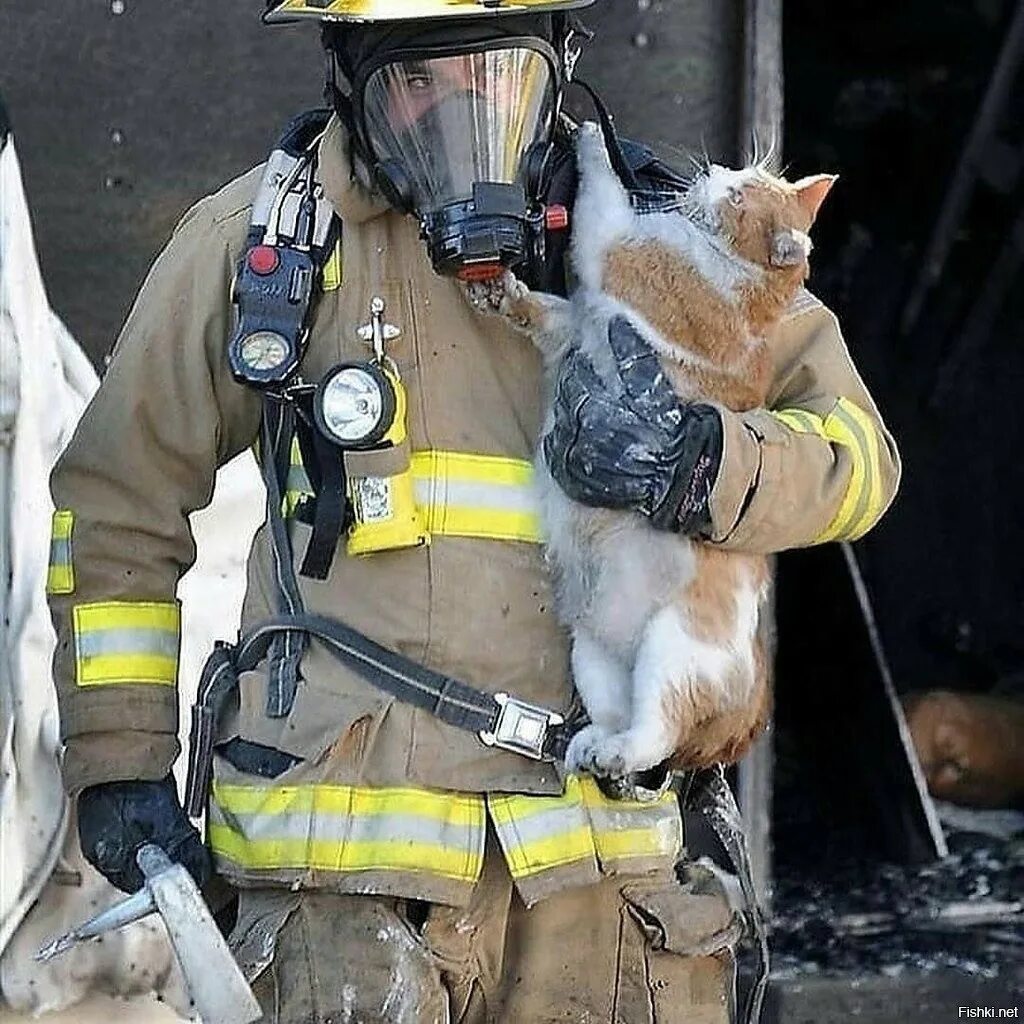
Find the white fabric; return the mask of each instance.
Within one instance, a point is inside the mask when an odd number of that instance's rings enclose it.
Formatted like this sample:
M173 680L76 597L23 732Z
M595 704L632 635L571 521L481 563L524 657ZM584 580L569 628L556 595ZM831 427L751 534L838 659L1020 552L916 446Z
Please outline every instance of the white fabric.
M49 306L38 266L13 140L0 152L0 742L0 992L9 1006L32 1014L68 1008L96 990L123 996L154 991L181 1009L188 1005L162 926L153 918L42 966L31 959L42 944L123 898L83 861L60 783L57 758L58 726L50 663L54 641L45 596L52 505L48 488L48 473L98 383L91 365ZM194 518L199 555L196 567L182 583L185 639L181 671L183 705L191 702L203 657L216 637L232 637L237 629L244 584L244 562L251 536L262 517L262 489L253 460L247 455L225 469L218 481L214 506Z

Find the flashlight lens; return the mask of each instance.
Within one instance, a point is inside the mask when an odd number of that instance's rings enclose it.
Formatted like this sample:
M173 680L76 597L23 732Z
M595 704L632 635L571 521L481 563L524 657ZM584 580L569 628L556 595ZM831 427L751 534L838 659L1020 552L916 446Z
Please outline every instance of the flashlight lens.
M379 428L384 408L384 397L379 384L369 372L357 367L347 367L339 371L324 384L321 394L321 416L324 427L340 442L348 444L357 444L371 436Z

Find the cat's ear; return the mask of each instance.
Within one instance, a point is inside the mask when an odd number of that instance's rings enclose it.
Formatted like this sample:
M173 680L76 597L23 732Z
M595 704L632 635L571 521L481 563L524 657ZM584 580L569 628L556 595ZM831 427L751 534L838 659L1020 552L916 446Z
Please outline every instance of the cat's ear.
M817 215L821 206L832 187L838 179L838 175L830 174L819 174L799 179L794 185L799 203L813 222Z

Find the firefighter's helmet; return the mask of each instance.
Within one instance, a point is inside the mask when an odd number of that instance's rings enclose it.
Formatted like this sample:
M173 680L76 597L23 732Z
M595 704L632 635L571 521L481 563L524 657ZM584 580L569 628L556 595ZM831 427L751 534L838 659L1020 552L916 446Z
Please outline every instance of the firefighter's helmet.
M264 19L268 24L303 19L313 19L326 22L352 22L363 23L451 18L467 18L506 15L541 14L556 14L590 6L596 0L268 0Z

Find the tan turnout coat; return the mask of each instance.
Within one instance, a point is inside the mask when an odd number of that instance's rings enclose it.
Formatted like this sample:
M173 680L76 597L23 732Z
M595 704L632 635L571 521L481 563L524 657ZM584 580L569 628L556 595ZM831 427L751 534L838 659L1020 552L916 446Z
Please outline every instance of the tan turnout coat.
M57 573L51 607L59 639L55 670L66 750L64 776L70 792L107 780L163 777L179 753L177 701L165 643L139 679L131 678L132 644L114 669L89 669L88 624L128 607L127 625L173 633L173 621L161 617L194 553L186 515L209 502L216 469L256 440L260 413L259 396L232 380L225 353L233 315L229 294L261 174L256 168L188 211L148 276L116 346L104 381L52 477L55 505L66 513L54 542L70 571ZM402 329L390 348L408 390L411 448L530 460L541 416L541 361L528 339L473 311L454 282L434 275L413 220L388 210L352 180L342 131L336 121L323 142L319 178L343 222L341 282L319 300L303 370L314 381L339 360L368 357L356 333L377 294L387 301L385 319ZM780 327L770 410L725 415L725 457L712 496L714 542L728 549L767 552L862 534L878 519L896 492L899 470L895 447L849 358L833 314L805 292ZM309 611L338 617L390 648L491 692L504 691L556 710L566 710L571 696L566 637L555 618L551 587L539 544L440 535L423 547L351 559L340 548L327 581L299 580ZM373 690L313 643L304 659L298 697L288 718L272 720L264 715L265 681L258 671L242 678L238 708L230 714L223 739L236 735L304 758L283 782L349 788L558 795L564 783L552 766L484 747L473 737ZM258 533L251 556L244 622L251 625L272 613L273 603L266 531ZM291 521L296 557L301 560L309 528ZM229 765L218 764L218 783L224 787L244 782ZM290 881L295 873L265 870L257 876ZM451 897L449 889L428 887L423 896Z

